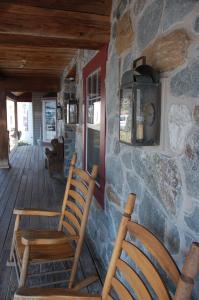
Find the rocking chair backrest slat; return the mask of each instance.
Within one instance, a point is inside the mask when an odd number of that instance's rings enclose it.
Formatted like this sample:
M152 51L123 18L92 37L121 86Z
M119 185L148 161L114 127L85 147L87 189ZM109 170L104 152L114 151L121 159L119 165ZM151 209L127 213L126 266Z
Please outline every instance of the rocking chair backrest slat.
M71 179L71 185L81 192L84 197L88 196L87 195L88 190L87 189L85 185L80 181L79 181L76 179Z
M70 235L77 235L77 233L72 225L71 226L68 222L62 221L62 225Z
M155 294L159 300L170 300L171 298L169 292L154 263L154 259L173 281L174 284L177 284L180 274L176 265L166 249L154 235L142 226L130 221L133 210L136 197L134 194L130 194L124 212L120 225L112 256L102 292L102 299L105 300L111 299L110 296L114 299L114 294L117 294L117 298L124 299L152 300ZM137 244L135 244L138 240L142 245L142 249L138 248ZM143 251L143 245L147 251L147 256Z
M119 299L131 300L134 299L131 295L127 288L116 278L114 276L112 279L112 286L116 292L119 297Z
M123 241L122 248L129 257L134 261L136 265L144 275L149 283L150 283L151 288L152 287L159 299L163 299L168 300L170 299L170 297L164 283L156 269L144 253L134 245L129 242L125 241ZM134 284L132 284L132 289L134 286ZM142 281L141 277L140 280Z
M80 229L80 223L77 218L76 215L75 215L69 211L66 210L64 213L64 216L67 218L65 219L71 223L68 224L72 224L72 225L77 233L79 233Z
M75 201L80 205L80 207L84 208L85 206L85 201L83 197L79 193L74 190L69 190L69 193L68 194L70 197L71 198Z
M76 154L74 154L71 161L71 165L69 170L69 174L66 188L64 198L60 220L59 226L59 230L66 229L67 233L71 234L72 232L79 236L80 236L81 227L84 226L83 223L84 218L86 218L86 211L88 210L93 196L95 183L95 179L97 175L97 166L93 166L93 170L91 175L87 174L85 171L75 167L76 159Z
M82 221L83 215L83 214L80 208L75 204L71 201L67 201L67 207L71 208L69 209L72 210L73 214L74 214L78 217L80 221Z
M180 275L180 273L175 263L167 250L157 238L147 229L143 226L139 224L129 221L127 225L127 228L131 235L140 241L147 249L153 256L171 279L175 285L177 285Z
M129 284L131 285L133 281L135 292L138 296L138 298L148 300L152 300L152 298L147 288L140 278L139 276L127 263L120 259L118 259L117 264L117 268L122 274L128 283Z
M74 171L74 173L87 183L89 184L91 179L90 177L87 173L82 170L78 168L75 168Z

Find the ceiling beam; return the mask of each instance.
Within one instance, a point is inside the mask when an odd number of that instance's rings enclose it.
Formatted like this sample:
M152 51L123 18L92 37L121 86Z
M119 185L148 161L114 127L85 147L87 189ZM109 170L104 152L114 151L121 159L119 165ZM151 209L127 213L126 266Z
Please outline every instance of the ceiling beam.
M102 43L97 41L92 41L92 43L88 40L79 38L79 39L71 41L72 40L67 38L47 37L34 37L29 35L11 34L0 33L0 45L4 47L21 48L26 48L34 49L34 47L50 48L55 49L68 49L72 48L81 49L90 49L95 50L99 49L102 45Z
M33 6L43 8L54 9L58 10L73 11L79 12L96 13L96 11L98 15L104 15L108 16L110 15L111 7L111 0L94 0L96 1L90 0L69 0L71 1L63 0L58 0L60 1L52 0L41 0L37 1L33 0L7 0L6 3L24 5L29 6Z
M50 9L11 4L0 2L0 33L27 35L37 37L60 38L70 40L72 48L73 46L73 41L78 39L85 40L84 48L86 49L89 42L91 48L92 42L96 43L97 42L103 44L109 41L110 27L110 21L108 16L102 16L94 14L74 12L70 11L50 10Z
M11 92L7 92L6 96L10 99L14 101L21 102L32 102L32 94L31 92L27 92L22 94L18 96L17 96Z
M60 80L59 78L37 77L29 77L25 77L19 76L21 77L15 77L5 78L4 80L0 80L0 92L18 91L31 92L58 92L60 89Z
M22 69L18 68L11 68L5 67L7 68L0 68L0 76L2 73L2 76L7 77L13 77L13 74L18 77L19 76L26 76L30 77L32 74L32 76L51 77L60 77L63 71L62 69L48 69L47 67L44 69L30 69L26 68Z

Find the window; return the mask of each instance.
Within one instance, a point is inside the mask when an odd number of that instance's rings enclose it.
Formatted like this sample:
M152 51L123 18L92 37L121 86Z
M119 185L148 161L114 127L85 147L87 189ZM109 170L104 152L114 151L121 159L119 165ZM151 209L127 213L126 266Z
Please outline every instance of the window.
M105 108L105 83L106 67L107 49L106 45L88 64L83 70L84 90L84 105L85 109L84 120L84 151L83 155L84 159L84 167L90 174L93 164L97 164L99 166L99 170L97 180L95 195L100 204L103 206L104 202L105 173L105 129L106 125Z

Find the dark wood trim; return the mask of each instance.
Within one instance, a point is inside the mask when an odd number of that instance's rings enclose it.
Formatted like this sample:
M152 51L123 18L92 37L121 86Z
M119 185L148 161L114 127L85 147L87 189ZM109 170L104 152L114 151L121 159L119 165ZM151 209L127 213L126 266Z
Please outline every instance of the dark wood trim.
M15 48L28 49L32 48L33 49L38 47L45 48L50 48L53 50L60 49L64 49L67 51L68 48L85 49L100 49L101 45L102 45L101 42L95 41L90 42L89 40L83 39L81 37L76 40L72 40L68 38L48 37L43 37L26 35L14 34L6 34L0 33L0 44L4 46L5 47L11 47Z
M110 33L110 17L108 16L99 15L96 13L91 13L70 11L56 10L44 8L30 6L11 4L4 2L0 2L0 10L1 14L0 23L0 32L8 34L23 34L31 36L66 38L70 39L72 44L73 40L81 39L89 41L92 45L92 41L97 42L101 42L101 45L109 41Z
M17 101L14 101L14 106L15 120L15 129L18 133L18 110Z
M105 88L106 70L107 53L108 49L108 45L105 45L88 64L87 64L83 70L83 79L84 107L84 120L83 143L83 160L84 170L86 167L86 126L87 122L86 105L86 78L94 71L99 68L101 69L101 119L100 142L100 160L101 164L99 172L100 176L100 188L96 184L95 195L101 206L104 207L104 202L105 180L105 165L106 131L106 92Z
M5 78L4 80L0 80L0 91L7 91L5 92L14 91L35 92L50 92L48 91L56 92L60 90L60 80L59 78L34 76L30 77L24 76L23 77L19 76L20 77L15 77Z
M8 97L12 100L18 102L32 102L32 94L31 92L25 93L19 96L14 95L12 92L7 92L7 97Z
M7 0L6 3L12 4L23 5L33 7L37 7L51 9L68 11L83 12L89 13L93 14L97 12L98 15L104 15L109 16L110 14L112 2L111 0L87 0L85 3L85 0L69 0L71 1L61 0L57 1L53 0L42 0L38 1L32 0Z
M6 93L4 92L0 92L0 133L0 168L9 168L8 149L9 139L9 135L7 129L7 119L6 100Z

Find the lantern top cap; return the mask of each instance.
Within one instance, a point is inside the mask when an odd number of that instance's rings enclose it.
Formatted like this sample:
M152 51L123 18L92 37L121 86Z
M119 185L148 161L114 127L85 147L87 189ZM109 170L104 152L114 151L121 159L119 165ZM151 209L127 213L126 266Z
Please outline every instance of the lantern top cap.
M159 77L159 72L157 71L151 66L147 64L146 63L146 58L144 57L140 57L133 62L133 69L125 72L122 77L122 85L131 84L138 81L139 82L143 82L159 83L160 75ZM142 65L141 63L138 67L137 65L138 61L139 61L142 60Z

